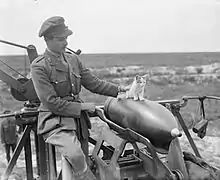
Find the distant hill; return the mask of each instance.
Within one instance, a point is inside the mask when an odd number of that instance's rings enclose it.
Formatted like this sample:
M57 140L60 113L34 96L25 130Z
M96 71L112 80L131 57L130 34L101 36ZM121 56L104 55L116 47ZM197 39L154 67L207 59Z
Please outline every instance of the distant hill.
M81 58L85 64L89 67L106 67L126 65L139 65L151 67L160 66L179 66L198 65L202 65L216 62L220 62L220 52L196 52L194 53L140 53L134 54L136 53L130 54L90 54L82 55Z

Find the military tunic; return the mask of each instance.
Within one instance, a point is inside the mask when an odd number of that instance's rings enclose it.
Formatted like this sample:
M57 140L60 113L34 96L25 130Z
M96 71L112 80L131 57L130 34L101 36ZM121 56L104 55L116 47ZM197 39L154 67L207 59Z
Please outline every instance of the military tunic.
M61 126L64 129L71 129L75 130L77 125L76 119L80 119L80 122L83 127L86 124L90 129L91 127L90 122L86 113L81 113L81 101L79 97L79 94L81 90L81 85L92 92L97 93L103 95L116 97L118 93L118 85L108 82L101 80L92 74L89 69L85 67L76 54L72 54L66 53L62 53L60 56L56 55L48 50L46 50L44 54L33 61L31 65L31 75L36 92L41 102L39 110L46 111L50 112L40 112L38 119L38 134L46 134L51 131ZM62 57L66 62L65 64L61 62Z

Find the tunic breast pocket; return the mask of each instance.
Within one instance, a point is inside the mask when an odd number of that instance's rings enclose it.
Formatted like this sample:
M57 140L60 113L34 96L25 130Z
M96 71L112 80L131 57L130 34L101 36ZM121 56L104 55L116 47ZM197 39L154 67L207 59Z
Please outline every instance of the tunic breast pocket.
M66 72L61 72L57 71L56 78L52 80L52 83L56 92L59 97L64 97L69 95L71 91L70 83L68 79L68 73Z
M81 76L78 74L74 72L71 72L71 76L70 76L73 92L75 94L79 94L81 90Z

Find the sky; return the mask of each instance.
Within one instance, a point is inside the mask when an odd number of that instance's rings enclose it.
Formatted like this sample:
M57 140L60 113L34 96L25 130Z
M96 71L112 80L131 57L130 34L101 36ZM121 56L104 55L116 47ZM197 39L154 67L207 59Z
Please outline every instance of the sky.
M1 0L0 7L0 39L20 44L26 46L31 44L35 45L39 53L43 53L46 46L43 38L38 38L38 32L43 21L52 16L60 16L64 17L66 25L73 31L73 35L68 37L68 47L74 50L81 49L83 53L137 53L160 52L190 52L219 51L220 47L220 0ZM9 54L25 54L26 50L0 43L0 55Z

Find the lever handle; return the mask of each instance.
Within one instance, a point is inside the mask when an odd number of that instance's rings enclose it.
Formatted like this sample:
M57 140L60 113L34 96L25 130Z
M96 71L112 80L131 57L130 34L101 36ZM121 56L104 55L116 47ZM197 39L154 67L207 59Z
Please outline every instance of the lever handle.
M193 132L197 133L197 135L201 138L203 138L206 134L207 124L208 126L208 121L209 120L203 119L197 123L193 128L193 130L192 128Z

